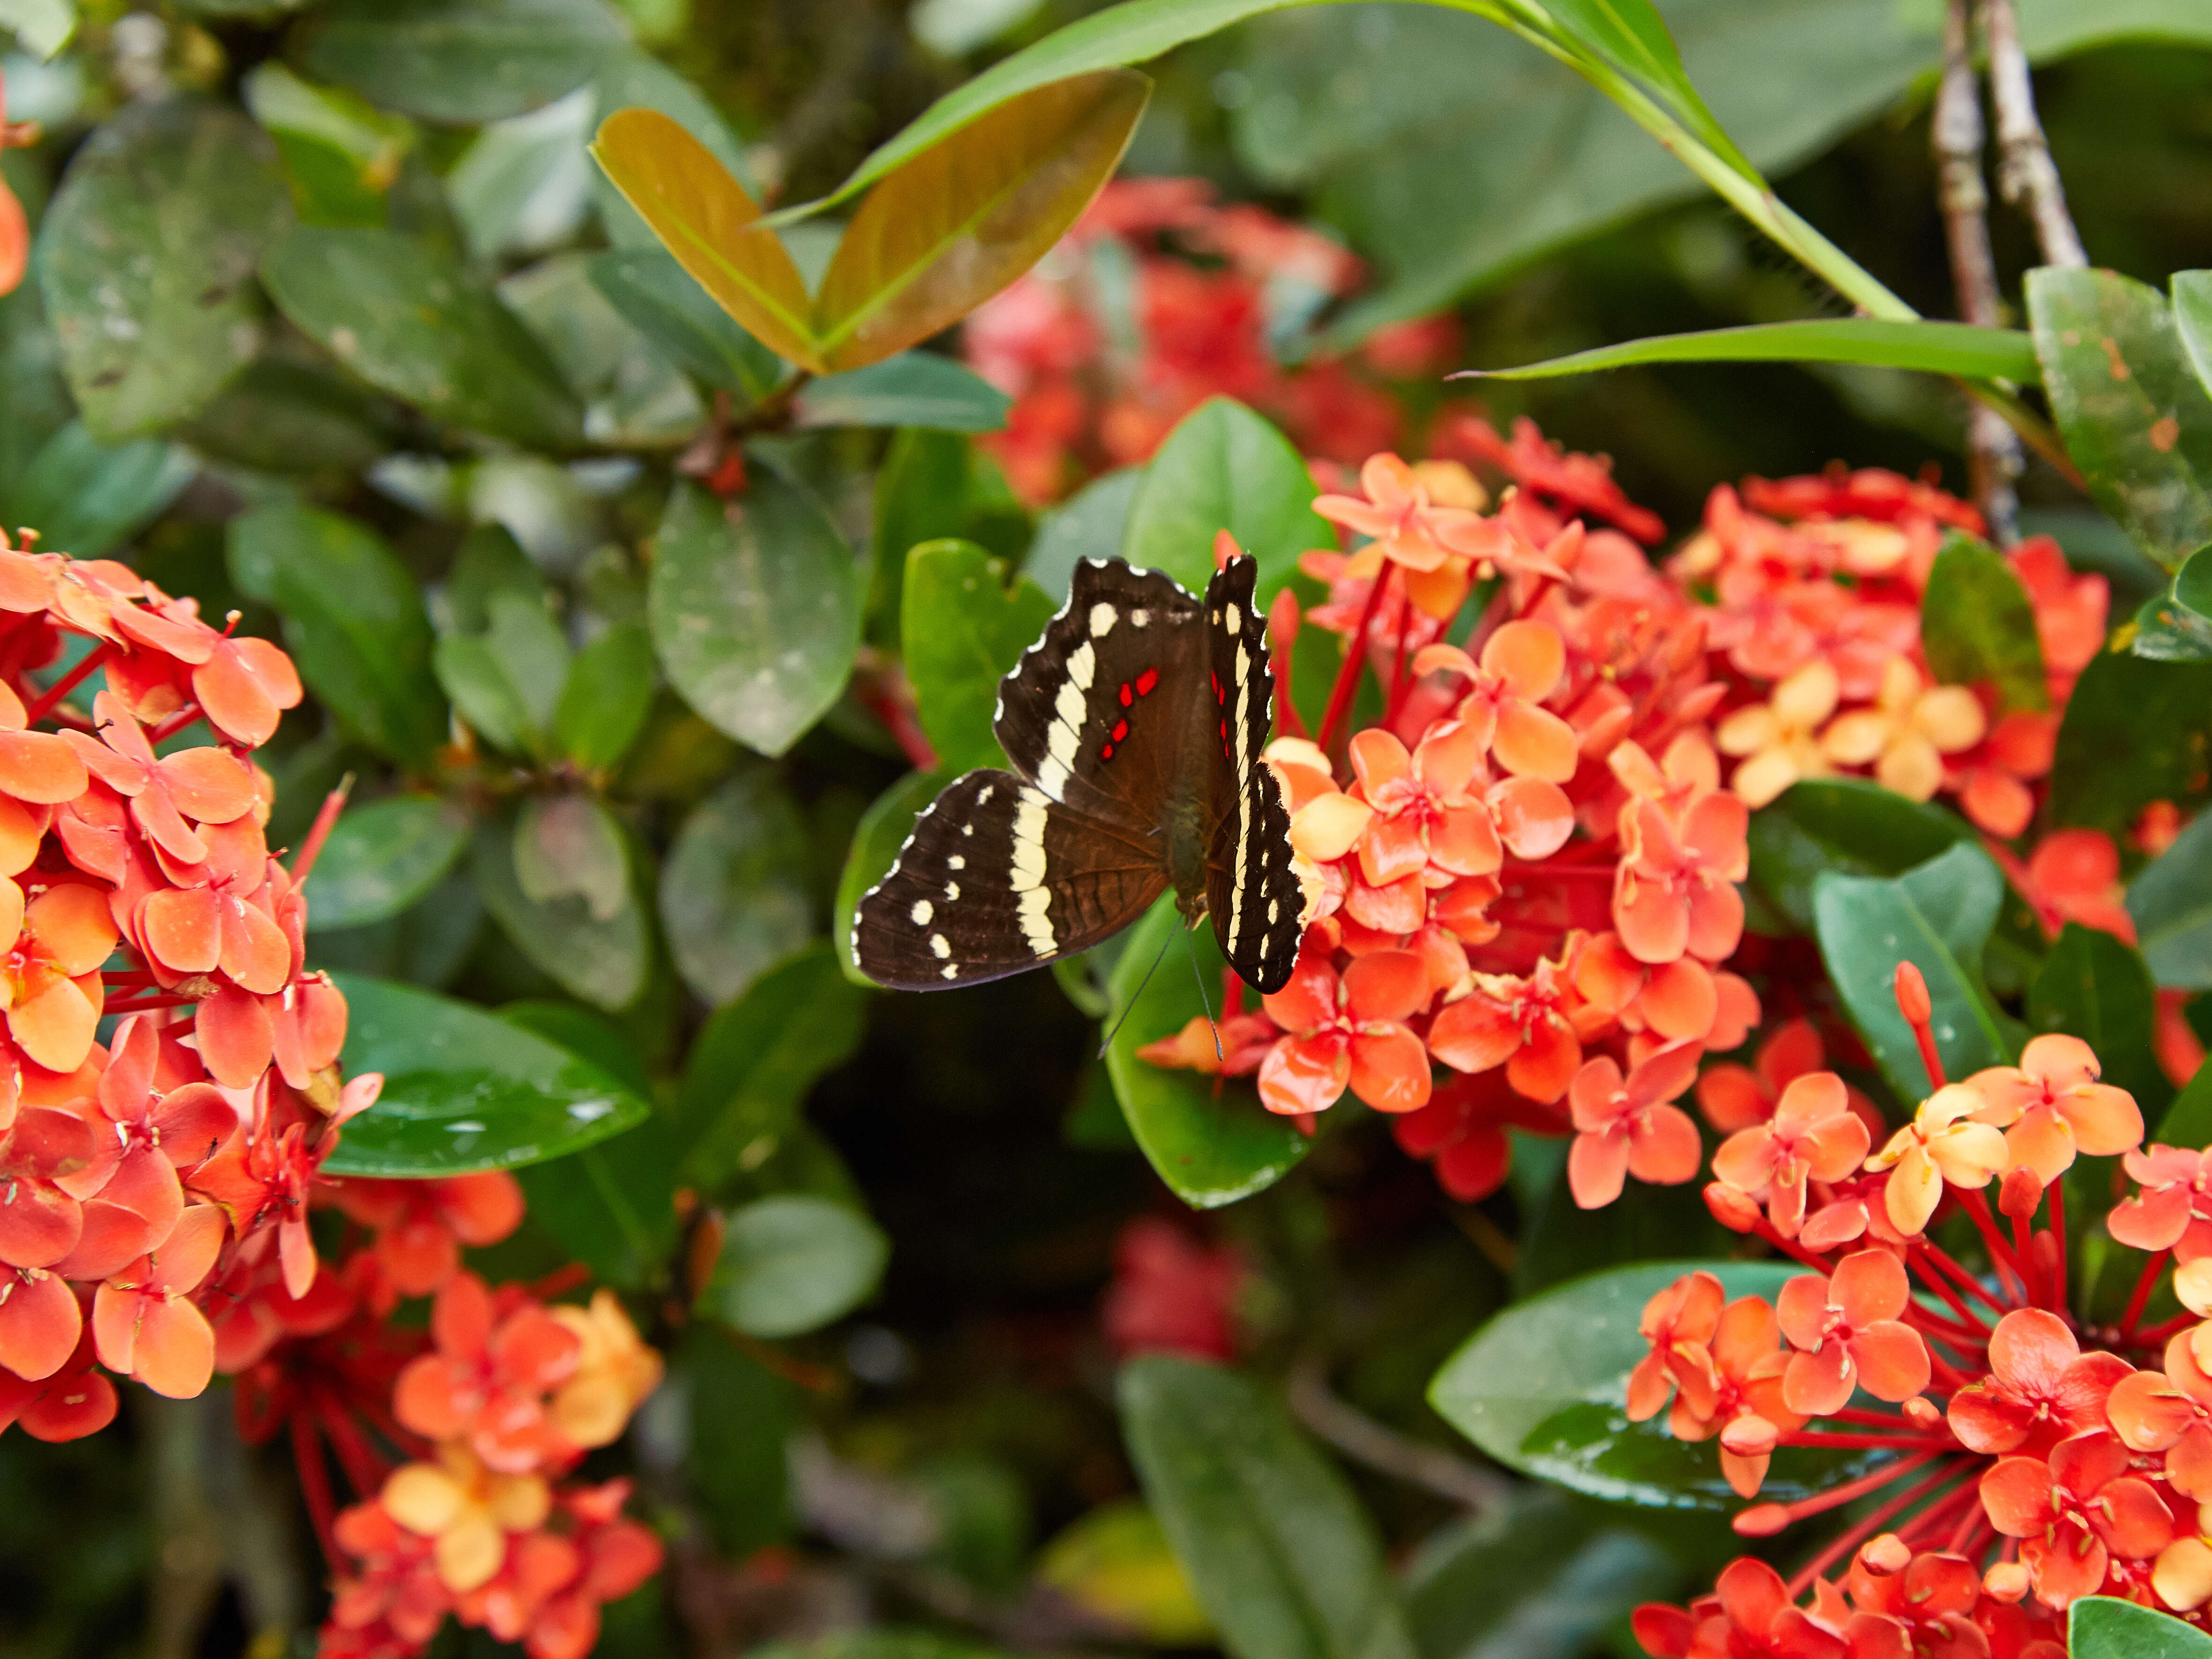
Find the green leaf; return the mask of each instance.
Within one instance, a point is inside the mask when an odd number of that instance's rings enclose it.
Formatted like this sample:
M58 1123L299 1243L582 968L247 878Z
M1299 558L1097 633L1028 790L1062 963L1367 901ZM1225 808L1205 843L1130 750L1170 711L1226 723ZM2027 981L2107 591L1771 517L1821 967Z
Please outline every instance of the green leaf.
M998 430L1005 426L1012 399L963 365L948 357L926 351L905 351L866 367L809 381L800 389L793 403L797 424L805 428L849 426L912 428L970 433Z
M581 411L558 370L533 336L494 294L453 258L393 232L373 228L301 226L277 239L262 258L261 276L283 313L362 380L441 421L537 448L563 450L581 440Z
M1089 1510L1048 1543L1039 1555L1036 1577L1085 1611L1155 1645L1193 1648L1208 1644L1215 1633L1153 1512L1139 1500L1121 1498Z
M1606 1522L1601 1515L1548 1487L1520 1488L1509 1503L1447 1524L1423 1543L1405 1570L1408 1621L1424 1659L1535 1659L1595 1650L1607 1626L1626 1618L1638 1603L1674 1595L1683 1571L1668 1552L1638 1532Z
M902 586L908 550L921 542L949 538L965 538L1008 560L1018 558L1030 536L1029 516L994 463L963 434L910 428L896 433L876 478L872 547L873 568L867 602L869 639L888 648L897 648L902 610Z
M254 470L281 474L352 473L364 470L382 456L390 441L386 416L373 396L321 369L267 354L252 362L179 433L193 448Z
M468 125L509 118L537 108L582 85L603 61L627 46L627 31L617 15L593 0L334 0L302 28L298 62L310 75L352 88L379 106L432 121Z
M2099 1595L2079 1598L2070 1605L2068 1614L2068 1651L2072 1659L2212 1659L2212 1636L2168 1614L2122 1599Z
M1588 1211L1576 1204L1563 1158L1537 1206L1522 1209L1526 1217L1510 1279L1511 1295L1519 1299L1594 1271L1635 1261L1670 1259L1686 1252L1723 1254L1732 1247L1732 1238L1707 1210L1698 1182L1663 1188L1630 1182L1619 1200L1600 1211Z
M0 23L13 30L21 49L42 62L51 59L72 37L79 22L77 9L70 0L7 0L0 7Z
M2137 951L2106 933L2068 921L2028 992L2026 1021L2036 1033L2063 1032L2087 1042L2100 1058L2103 1081L2127 1090L2136 1097L2148 1122L2155 1121L2173 1091L2157 1063L2154 1046L2155 994L2151 971Z
M805 823L773 769L757 765L744 769L694 810L678 831L663 866L659 890L659 915L672 956L687 985L709 1006L720 1006L741 996L775 964L805 947L817 935L816 905L810 883L815 852Z
M1757 180L1758 175L1706 105L1686 71L1673 39L1651 0L1553 0L1547 10L1554 26L1552 37L1601 61L1608 59L1642 82L1699 141L1746 176Z
M806 1423L803 1399L797 1386L740 1350L716 1326L694 1322L676 1356L677 1372L689 1384L691 1455L685 1460L684 1474L722 1554L735 1559L788 1538L794 1528L789 1496L787 1440Z
M555 905L569 897L582 899L593 922L606 922L617 915L629 901L628 857L621 830L604 805L584 793L565 793L525 798L516 817L512 850L516 879L525 896L536 905Z
M1151 83L1127 70L1108 69L1060 80L1008 99L884 175L847 224L815 300L811 332L826 368L845 371L873 363L942 331L1022 275L1061 237L1113 173L1145 107Z
M485 906L523 955L573 995L596 1006L615 1012L633 1004L644 988L649 967L650 944L643 909L627 886L622 890L620 908L605 918L594 916L586 898L572 895L547 902L533 899L525 889L514 860L515 825L512 819L482 823L474 837L470 870Z
M1982 953L2003 902L2005 884L1996 866L1978 846L1962 843L1895 878L1870 878L1823 872L1813 884L1815 930L1830 978L1872 1056L1902 1102L1917 1102L1931 1091L1914 1037L1895 1006L1894 969L1908 959L1923 972L1933 1005L1932 1029L1948 1078L1955 1079L2011 1059L2013 1048L1982 986Z
M702 143L730 172L752 187L755 179L743 143L706 93L646 50L633 48L602 60L590 84L595 113L599 119L625 107L645 106L670 118ZM659 251L658 238L603 173L594 175L592 192L609 243L617 250L647 249ZM642 23L644 13L653 3L680 11L688 20L688 0L680 0L672 8L668 0L623 0L623 9L634 23Z
M2155 799L2170 799L2185 807L2204 798L2212 763L2212 664L2162 662L2107 652L2090 661L2069 697L2056 745L2050 805L2052 821L2058 825L2086 825L2123 836L2145 805Z
M619 109L604 121L590 150L601 169L681 265L748 334L780 356L818 374L826 368L814 337L811 304L804 279L779 238L763 224L753 198L713 150L672 118L648 107Z
M676 1161L672 1133L664 1117L650 1113L642 1121L610 1139L525 1170L520 1175L532 1224L555 1239L564 1252L590 1267L597 1279L629 1290L650 1290L663 1280L679 1233L675 1209ZM556 1043L623 1085L641 1099L649 1098L651 1079L620 1033L605 1021L568 1004L526 1000L500 1008L499 1018Z
M889 1256L889 1241L866 1215L847 1206L808 1195L787 1194L762 1199L728 1215L721 1254L700 1306L747 1335L773 1339L799 1335L835 1322L872 1296Z
M758 1169L801 1127L800 1109L805 1096L821 1076L843 1064L860 1042L866 994L841 977L826 944L787 958L765 975L742 998L723 1007L708 1021L691 1050L673 1115L688 1177L711 1188L735 1172Z
M551 728L570 665L566 639L546 603L543 588L533 578L523 592L503 588L485 595L481 602L487 623L482 633L447 633L437 641L433 659L439 682L468 724L497 748L542 760L553 758Z
M1146 1496L1232 1659L1413 1659L1414 1648L1371 1521L1341 1475L1297 1431L1280 1403L1236 1371L1155 1353L1124 1364L1116 1389L1125 1439Z
M2146 1138L2148 1142L2192 1149L2212 1146L2212 1063L2202 1064Z
M2042 711L2050 704L2034 613L2021 582L2001 553L1976 538L1955 531L1946 536L1923 593L1921 627L1923 645L1929 667L1938 683L1972 686L1986 680L1996 684L2002 709Z
M2191 553L2173 578L2170 592L2174 600L2202 617L2212 617L2212 543Z
M850 551L818 503L805 490L764 465L754 468L744 495L726 504L697 486L678 483L660 523L647 608L655 646L670 681L692 708L720 730L765 755L781 755L836 702L846 682L860 639L860 577Z
M1260 564L1258 601L1262 610L1294 571L1299 553L1334 544L1334 530L1311 510L1316 490L1297 449L1273 424L1231 398L1216 397L1201 404L1172 429L1142 475L1124 527L1120 555L1133 565L1163 570L1193 592L1202 593L1213 571L1212 548L1216 532L1225 528Z
M1814 929L1813 885L1825 871L1848 875L1894 877L1936 856L1954 843L1973 840L1972 828L1955 814L1935 804L1916 802L1863 778L1800 781L1752 817L1748 836L1751 885L1799 931Z
M1157 1067L1136 1056L1140 1047L1173 1035L1203 1012L1196 978L1188 973L1146 975L1164 950L1180 950L1174 935L1183 925L1170 896L1163 897L1132 930L1111 981L1113 1038L1105 1059L1115 1091L1142 1152L1176 1195L1193 1208L1211 1209L1235 1202L1270 1187L1305 1156L1312 1143L1289 1118L1267 1112L1248 1084L1231 1080L1217 1093L1213 1079L1192 1072ZM1188 933L1202 978L1218 987L1224 964L1210 927Z
M501 281L497 292L548 352L568 383L584 400L584 428L587 440L605 447L674 448L695 436L708 410L697 391L678 367L611 303L590 278L593 255L572 251L554 256Z
M233 578L244 592L274 606L284 618L285 641L307 684L345 726L372 747L409 767L425 770L447 734L446 709L430 671L431 632L414 579L385 544L356 520L299 506L271 505L232 520L228 557Z
M2174 322L2183 349L2201 386L2212 396L2212 270L2197 270L2174 273L2170 284Z
M1126 539L1127 522L1146 473L1143 468L1125 466L1092 479L1065 501L1042 514L1022 567L1054 601L1065 602L1069 593L1075 566L1085 558L1104 560L1120 557Z
M269 136L234 109L189 96L127 106L78 149L41 224L39 243L40 286L81 415L94 436L111 441L167 429L198 413L255 356L260 336L254 274L264 245L289 217L286 193Z
M389 215L387 195L418 135L412 123L380 112L349 92L307 82L274 58L258 64L245 76L240 89L247 109L276 141L297 213L309 223L381 225Z
M45 544L86 559L108 556L164 511L199 471L188 451L160 440L143 440L116 447L103 447L80 420L72 420L55 432L37 451L9 491L7 523L39 528Z
M2094 501L2126 528L2144 552L2170 569L2212 538L2212 395L2192 371L2165 300L2155 289L2110 271L2041 268L2027 274L2026 294L2045 383L2061 435Z
M649 631L640 623L619 623L609 628L574 656L560 694L555 714L555 732L562 749L580 765L592 772L613 767L623 757L641 729L651 707L655 684L655 665Z
M349 1027L342 1062L349 1077L380 1071L386 1079L377 1104L345 1125L340 1144L324 1167L331 1175L422 1177L532 1164L606 1139L646 1118L647 1105L612 1078L565 1048L476 1007L407 986L342 973L333 977L349 1003Z
M2191 989L2212 989L2212 815L2200 815L2185 827L2168 848L2136 876L2126 891L2126 905L2137 927L2139 948L2158 984Z
M458 804L437 797L404 796L352 808L341 815L317 860L304 890L310 933L362 926L398 915L425 896L456 865L469 837L470 817Z
M840 970L848 983L866 989L875 988L872 981L860 973L853 957L853 938L857 905L862 894L887 874L919 816L952 775L942 770L933 773L912 772L890 787L870 805L854 831L836 890L831 927Z
M1453 377L1512 380L1552 378L1651 363L1679 362L1790 362L1870 364L1975 379L2006 379L2033 383L2039 376L2032 336L2024 331L1942 322L1897 322L1871 319L1829 319L1742 326L1656 337L1580 351L1512 368L1467 370Z
M589 266L590 279L617 310L679 367L708 383L754 404L775 388L785 373L784 362L742 328L665 249L657 246L613 250L593 257Z
M908 552L902 595L902 656L922 725L939 758L940 769L953 775L974 768L1006 763L991 726L1000 680L1040 635L1054 612L1051 602L1035 584L1018 576L1009 591L1006 563L969 543L947 539L925 542Z
M1604 1501L1675 1510L1734 1510L1742 1504L1723 1478L1711 1443L1686 1443L1668 1436L1662 1419L1631 1424L1625 1411L1626 1374L1649 1350L1637 1327L1648 1298L1684 1274L1701 1268L1717 1276L1731 1299L1756 1293L1771 1299L1799 1267L1781 1261L1678 1261L1621 1267L1585 1277L1510 1306L1490 1319L1447 1361L1429 1386L1428 1399L1439 1415L1488 1455L1516 1470ZM1762 1501L1793 1503L1864 1471L1883 1454L1857 1453L1847 1457L1786 1447L1777 1453L1760 1494Z

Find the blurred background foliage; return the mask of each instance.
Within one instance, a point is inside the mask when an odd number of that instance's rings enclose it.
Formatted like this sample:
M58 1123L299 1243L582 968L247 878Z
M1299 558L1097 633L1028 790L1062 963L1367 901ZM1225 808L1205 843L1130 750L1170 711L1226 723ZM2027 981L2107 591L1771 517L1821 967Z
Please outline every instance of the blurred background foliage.
M316 695L270 751L281 788L271 844L291 842L341 775L405 816L315 899L315 959L496 1007L629 1081L663 1109L646 1131L527 1173L532 1221L485 1268L537 1274L576 1255L653 1307L675 1368L635 1448L649 1498L678 1534L669 1574L611 1617L604 1652L725 1654L875 1625L945 1632L762 1650L928 1659L989 1650L1117 1650L1107 1614L1172 1650L1211 1640L1135 1491L1099 1307L1132 1218L1183 1214L1133 1147L1094 1061L1097 1024L1045 974L938 1000L864 994L842 979L826 940L848 842L906 763L839 660L790 692L805 708L745 748L657 679L646 544L678 557L701 433L720 396L744 409L773 376L749 341L670 323L665 261L583 153L599 118L642 101L681 120L769 198L811 198L975 69L1089 10L1072 0L344 0L296 8L181 0L153 12L95 0L53 58L60 0L8 0L7 113L46 132L0 162L37 224L74 162L66 223L42 225L35 278L0 303L0 516L81 556L107 555L291 645ZM1346 345L1378 324L1455 310L1467 364L1499 367L1644 335L1833 313L1824 297L1571 73L1479 20L1413 5L1294 9L1200 42L1165 59L1122 174L1182 174L1330 231L1370 264L1366 286L1285 346ZM1241 1350L1328 1439L1405 1575L1423 1658L1572 1654L1620 1637L1625 1608L1719 1559L1718 1529L1631 1522L1447 1458L1418 1479L1374 1467L1453 1440L1421 1400L1425 1379L1486 1310L1590 1259L1535 1148L1492 1200L1455 1207L1373 1121L1337 1126L1287 1179L1202 1226L1253 1267L1240 1302ZM226 1413L136 1398L117 1431L58 1449L0 1436L0 1651L234 1655L313 1593L271 1472L236 1445ZM1940 19L1929 0L1669 0L1692 77L1789 203L1925 314L1953 313L1926 131ZM1571 448L1610 453L1629 495L1685 530L1715 482L1850 463L1961 477L1961 408L1944 382L1875 369L1662 367L1485 390L1494 419L1527 413ZM2191 0L2022 3L2051 145L2094 259L2156 283L2212 244L2212 27ZM872 642L896 639L894 570L910 538L878 510L896 417L862 406L754 446L752 479L793 497L787 537L860 550L848 625ZM690 1186L769 1236L787 1222L850 1281L828 1309L778 1305L742 1247L611 1215L606 1194L667 1188L680 1155ZM959 438L963 533L1019 556L1034 520ZM1662 1196L1607 1213L1613 1257L1672 1247L1698 1211ZM158 252L161 353L138 348L112 272ZM720 1282L726 1319L684 1320L677 1288ZM2000 268L2033 262L2025 227L1996 213ZM506 762L451 751L448 705ZM2040 469L2023 486L2031 510L2079 507ZM787 234L803 270L827 257L821 231ZM757 1206L812 1199L858 1223ZM449 1630L441 1653L493 1650Z

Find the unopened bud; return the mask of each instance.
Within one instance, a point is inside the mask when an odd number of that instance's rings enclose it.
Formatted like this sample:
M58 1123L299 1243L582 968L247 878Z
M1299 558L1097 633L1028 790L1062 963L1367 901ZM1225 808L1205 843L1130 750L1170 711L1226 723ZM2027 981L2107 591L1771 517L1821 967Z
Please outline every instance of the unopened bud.
M1739 1233L1748 1233L1755 1228L1761 1214L1759 1206L1746 1193L1716 1180L1708 1183L1702 1192L1710 1212L1722 1225Z
M1931 1429L1943 1423L1943 1414L1934 1404L1923 1396L1916 1395L1903 1401L1901 1408L1905 1417L1919 1428Z
M1774 1503L1765 1503L1753 1505L1741 1511L1732 1519L1732 1528L1739 1536L1764 1538L1778 1534L1789 1525L1790 1516L1786 1506Z
M1721 1445L1732 1455L1741 1457L1755 1457L1771 1453L1778 1443L1779 1431L1773 1423L1754 1413L1747 1413L1732 1419L1723 1430L1720 1436Z
M2035 1170L2024 1165L2006 1172L2001 1186L1998 1208L2009 1218L2023 1221L2032 1218L2040 1206L2044 1192L2044 1182Z
M1908 1024L1917 1026L1927 1024L1932 1017L1932 1004L1924 978L1916 965L1908 961L1898 963L1894 981L1895 996L1899 1011Z
M2030 1574L2023 1564L2015 1561L1994 1564L1984 1575L1984 1589L1992 1599L2006 1603L2016 1603L2024 1598L2030 1587Z
M1889 1577L1903 1571L1910 1565L1912 1556L1911 1549L1894 1534L1885 1533L1868 1541L1858 1553L1858 1563L1869 1572L1877 1577Z

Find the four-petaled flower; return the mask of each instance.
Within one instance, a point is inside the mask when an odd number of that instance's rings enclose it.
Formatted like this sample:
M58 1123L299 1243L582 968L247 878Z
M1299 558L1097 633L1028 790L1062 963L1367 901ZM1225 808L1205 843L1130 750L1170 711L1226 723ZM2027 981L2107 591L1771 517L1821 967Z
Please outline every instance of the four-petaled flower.
M1974 1451L1990 1454L2019 1452L2043 1457L2060 1441L2106 1426L2106 1398L2132 1370L2120 1357L2100 1350L2083 1355L2073 1331L2057 1316L2040 1309L2016 1309L1999 1319L1987 1341L1990 1376L1954 1394L1948 1410L1950 1426L1961 1443Z
M1771 1225L1782 1237L1795 1238L1805 1220L1808 1181L1838 1182L1856 1170L1868 1152L1871 1139L1865 1124L1852 1109L1844 1084L1834 1073L1817 1072L1797 1077L1784 1087L1771 1121L1738 1131L1719 1147L1712 1160L1713 1173L1722 1182L1755 1200L1764 1197Z
M1782 1333L1798 1352L1791 1358L1784 1381L1784 1398L1791 1410L1808 1417L1829 1415L1844 1407L1858 1386L1881 1400L1902 1402L1925 1389L1930 1377L1930 1358L1920 1335L1900 1321L1911 1301L1910 1280L1897 1257L1884 1249L1868 1249L1844 1257L1831 1277L1808 1273L1787 1280L1778 1297L1777 1310Z
M1984 1118L1990 1106L1981 1095L1966 1085L1948 1085L1920 1104L1911 1123L1899 1130L1881 1149L1866 1160L1865 1168L1871 1173L1890 1171L1884 1194L1888 1218L1901 1236L1911 1237L1922 1232L1940 1201L1945 1185L1978 1190L2008 1166L2008 1151L2002 1130Z
M1693 1080L1700 1048L1692 1042L1659 1048L1636 1065L1624 1079L1618 1064L1608 1055L1591 1059L1577 1072L1568 1089L1575 1137L1570 1149L1567 1169L1571 1190L1578 1206L1589 1210L1608 1205L1620 1195L1627 1175L1650 1184L1681 1184L1696 1176L1701 1150L1695 1123L1673 1103Z
M2110 1432L2094 1432L2061 1442L2045 1457L2005 1456L1980 1479L1981 1504L1997 1532L2020 1540L2019 1552L2039 1601L2057 1610L2103 1588L2111 1553L2139 1559L2157 1556L2173 1538L2174 1517L2149 1483L2131 1474L2129 1449Z
M1317 1112L1333 1104L1348 1085L1358 1097L1379 1111L1407 1112L1425 1104L1431 1089L1429 1055L1420 1039L1403 1022L1427 1006L1432 994L1426 966L1414 952L1387 949L1357 957L1340 975L1330 964L1331 950L1324 929L1310 931L1288 986L1263 999L1268 1015L1288 1034L1275 1045L1260 1067L1258 1083L1261 1101L1272 1111L1291 1115Z
M2032 1169L2047 1186L2073 1165L2077 1152L2109 1157L2138 1147L2145 1128L2141 1112L2128 1091L2098 1081L2101 1070L2090 1046L2074 1036L2052 1033L2033 1037L2022 1050L2019 1066L1989 1067L1966 1079L1965 1085L1987 1103L1986 1121L2003 1124L2012 1166Z

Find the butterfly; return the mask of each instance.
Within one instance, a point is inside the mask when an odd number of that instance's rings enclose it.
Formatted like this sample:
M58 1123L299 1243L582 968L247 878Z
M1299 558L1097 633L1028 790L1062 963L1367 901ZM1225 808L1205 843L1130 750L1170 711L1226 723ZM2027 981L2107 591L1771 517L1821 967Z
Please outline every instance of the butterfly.
M1273 680L1262 619L1254 605L1257 562L1238 554L1216 571L1201 601L1164 574L1111 559L1079 562L1067 602L1001 682L993 729L1013 769L976 769L950 782L920 817L889 874L860 899L853 932L853 957L867 977L891 988L933 991L994 980L1085 951L1133 924L1170 887L1188 922L1209 916L1224 957L1243 980L1266 994L1287 984L1297 956L1304 898L1292 861L1289 817L1275 775L1260 756L1271 728Z

